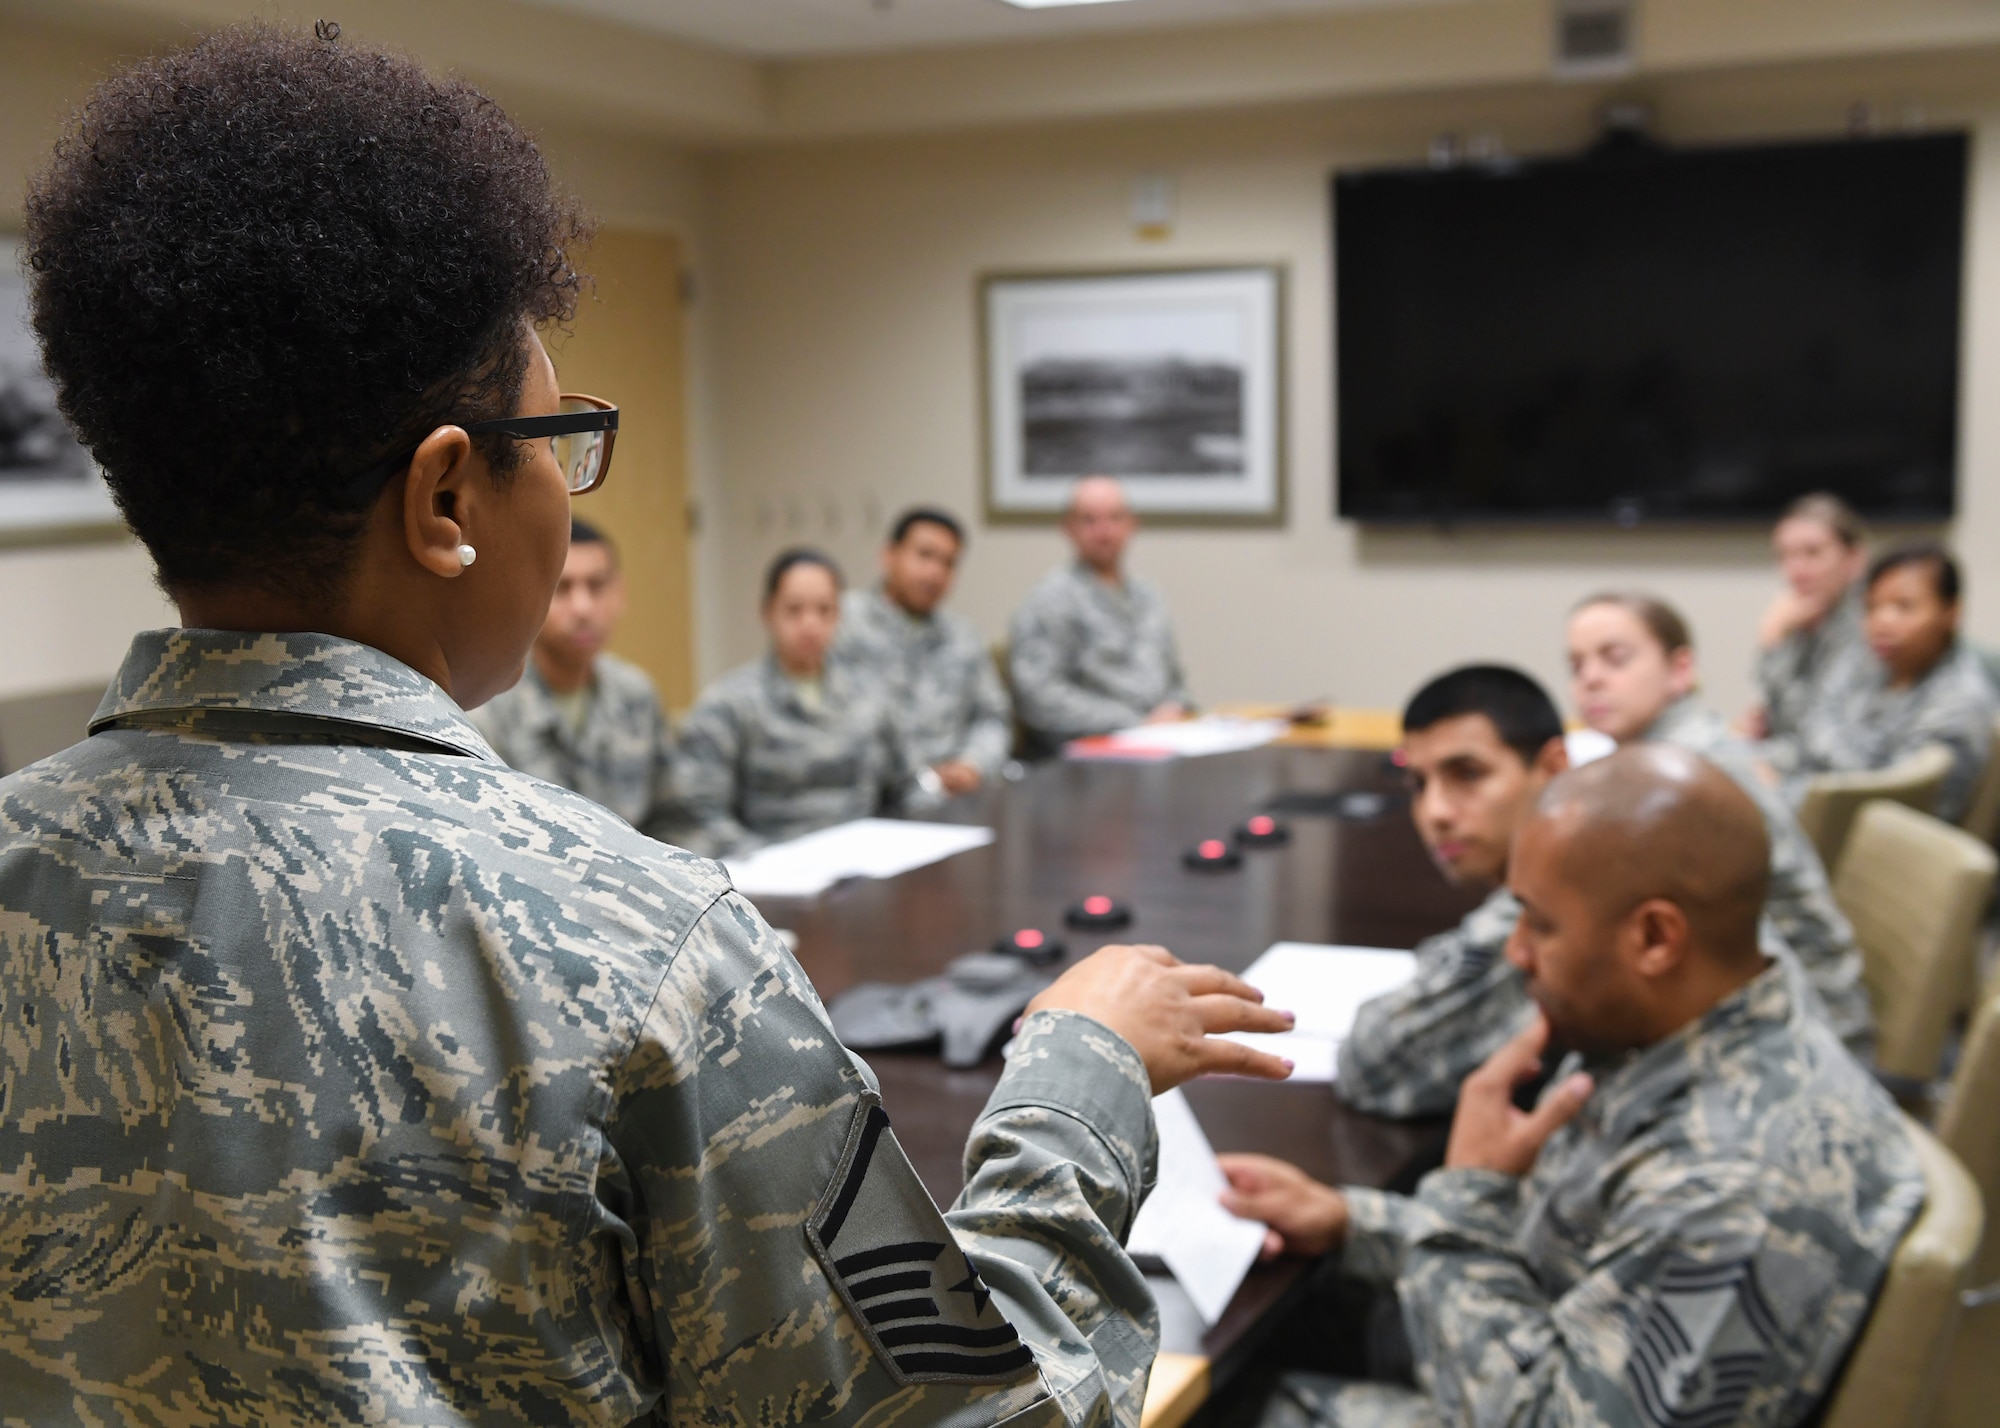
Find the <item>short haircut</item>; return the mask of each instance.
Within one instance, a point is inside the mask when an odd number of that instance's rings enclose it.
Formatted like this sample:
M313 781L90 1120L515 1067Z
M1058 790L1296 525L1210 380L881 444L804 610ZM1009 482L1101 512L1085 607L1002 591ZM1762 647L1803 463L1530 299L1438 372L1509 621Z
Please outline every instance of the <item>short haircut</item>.
M571 546L586 545L601 545L605 550L614 571L618 565L619 555L616 543L599 528L579 518L572 517L570 535Z
M1659 598L1641 592L1611 591L1595 594L1579 602L1572 609L1572 615L1594 606L1607 605L1623 609L1635 616L1669 655L1693 648L1693 638L1687 622L1675 608Z
M965 543L965 535L961 522L951 514L935 507L917 506L904 511L892 526L889 544L893 546L901 544L915 526L922 524L936 525L948 531L961 548Z
M538 148L491 100L462 80L431 77L410 59L338 40L338 27L324 21L315 32L255 24L221 30L182 51L140 61L100 83L73 116L26 196L26 253L33 322L64 413L103 468L113 495L169 590L242 584L314 598L337 593L376 495L359 478L410 451L437 426L514 415L530 359L525 324L572 315L583 282L567 256L589 233L580 211L556 190ZM526 445L500 435L474 439L499 479L520 466Z
M767 605L777 594L786 576L794 569L801 566L814 566L824 569L832 578L837 590L844 587L844 578L839 567L830 556L813 548L795 547L783 551L774 558L767 569L764 584L764 601Z
M1797 498L1782 511L1779 524L1796 519L1808 520L1826 526L1849 551L1859 548L1867 540L1867 530L1861 518L1847 502L1838 496L1827 492L1815 492Z
M1524 763L1532 764L1551 740L1563 738L1564 730L1557 706L1539 683L1519 669L1498 665L1465 665L1432 679L1412 696L1402 713L1405 734L1420 732L1454 717L1483 716L1491 723L1502 743L1518 754Z
M1934 541L1921 541L1900 546L1887 551L1872 562L1866 575L1866 588L1871 590L1880 579L1893 570L1914 566L1922 566L1929 572L1935 591L1945 605L1958 604L1962 593L1962 575L1957 561L1943 545Z

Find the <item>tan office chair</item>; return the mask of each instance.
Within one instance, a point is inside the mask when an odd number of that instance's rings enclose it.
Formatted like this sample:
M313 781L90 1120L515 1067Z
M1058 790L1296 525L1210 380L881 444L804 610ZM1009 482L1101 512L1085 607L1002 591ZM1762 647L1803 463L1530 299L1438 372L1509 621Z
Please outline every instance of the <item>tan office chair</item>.
M1877 1066L1887 1074L1923 1082L1935 1076L1952 1018L1965 1006L1979 927L2000 862L1992 848L1959 829L1898 804L1877 799L1861 809L1833 884L1834 897L1853 925L1863 955L1865 979L1877 1026Z
M989 653L1009 704L1011 737L1010 758L1021 758L1028 746L1028 732L1021 718L1010 661L1010 641L1004 638L990 642Z
M1948 1097L1937 1119L1937 1136L1962 1163L1979 1186L1988 1206L2000 1205L2000 990L1989 994L1971 1022ZM2000 1414L2000 1226L1982 1243L1964 1299L1964 1315L1945 1375L1934 1428L1988 1428Z
M1970 833L1988 844L2000 839L2000 717L1996 717L1994 728L1994 745L1976 783L1966 812L1959 825Z
M1963 1166L1930 1134L1906 1118L1905 1125L1922 1165L1926 1188L1925 1206L1897 1249L1876 1302L1824 1416L1821 1428L1928 1428L1939 1397L1943 1373L1962 1314L1962 1296L1980 1240L1984 1216L1979 1190Z
M1865 803L1882 798L1927 813L1933 812L1952 760L1945 747L1931 744L1886 769L1821 775L1808 781L1798 812L1798 821L1819 852L1828 874L1836 873L1855 818Z

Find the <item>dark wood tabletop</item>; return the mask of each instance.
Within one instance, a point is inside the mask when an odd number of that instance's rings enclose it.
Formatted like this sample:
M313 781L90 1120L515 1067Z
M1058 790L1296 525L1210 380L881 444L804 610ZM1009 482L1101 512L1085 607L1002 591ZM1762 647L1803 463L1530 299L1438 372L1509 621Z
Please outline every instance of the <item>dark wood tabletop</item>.
M952 958L1027 926L1063 937L1071 960L1109 942L1158 942L1182 957L1240 971L1277 940L1405 947L1461 918L1477 899L1446 884L1427 859L1410 822L1398 775L1380 752L1268 747L1247 753L1161 763L1053 762L1033 769L1021 780L951 804L941 818L993 827L993 844L889 880L842 883L812 902L775 898L757 900L770 921L797 933L799 961L827 1000L860 981L907 981L935 974ZM1278 1085L1216 1077L1187 1087L1188 1099L1217 1150L1256 1150L1282 1156L1327 1182L1386 1186L1435 1148L1441 1129L1384 1122L1347 1109L1326 1085ZM964 1140L1000 1073L998 1057L970 1071L949 1071L932 1055L872 1053L896 1135L939 1204L949 1204L961 1188ZM1222 873L1185 869L1181 854L1204 837L1227 837L1243 819L1280 795L1373 790L1385 804L1372 818L1284 813L1292 837L1286 846L1247 852L1241 869ZM1236 1359L1296 1286L1301 1267L1283 1262L1255 1269L1220 1322L1209 1330L1164 1308L1166 1348L1204 1354L1221 1367ZM1130 903L1133 926L1108 935L1063 929L1064 908L1097 892Z

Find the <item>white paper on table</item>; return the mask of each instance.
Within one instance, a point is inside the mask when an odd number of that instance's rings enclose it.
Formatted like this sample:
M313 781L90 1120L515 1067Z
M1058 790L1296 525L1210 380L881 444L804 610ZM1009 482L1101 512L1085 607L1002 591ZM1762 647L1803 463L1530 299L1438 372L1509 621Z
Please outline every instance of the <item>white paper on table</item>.
M1127 1244L1131 1254L1149 1254L1163 1260L1208 1325L1218 1320L1257 1257L1265 1236L1264 1225L1235 1217L1222 1207L1218 1198L1228 1183L1188 1102L1178 1089L1154 1098L1153 1106L1159 1137L1157 1185L1136 1218Z
M992 828L871 818L841 824L758 850L746 857L728 860L725 865L737 890L749 896L814 897L842 879L856 877L889 878L994 841Z
M1415 974L1415 954L1399 950L1282 942L1273 945L1242 973L1243 978L1265 994L1265 1005L1293 1012L1297 1019L1291 1033L1229 1033L1229 1038L1295 1062L1292 1081L1333 1082L1338 1046L1350 1031L1361 1004L1407 983Z
M1284 719L1247 719L1218 716L1209 716L1196 719L1138 726L1115 732L1107 738L1109 754L1158 755L1173 757L1196 757L1242 751L1268 744L1284 734L1290 725Z

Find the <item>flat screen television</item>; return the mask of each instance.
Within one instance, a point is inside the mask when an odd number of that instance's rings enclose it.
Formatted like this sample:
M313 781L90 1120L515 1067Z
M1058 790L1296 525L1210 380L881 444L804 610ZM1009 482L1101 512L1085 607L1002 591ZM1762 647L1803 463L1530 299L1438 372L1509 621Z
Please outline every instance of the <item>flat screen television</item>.
M1667 522L1768 520L1796 495L1829 489L1874 518L1928 520L1953 514L1962 254L1968 141L1961 133L1668 149L1637 137L1611 138L1584 157L1336 174L1334 181L1339 515L1378 522Z

